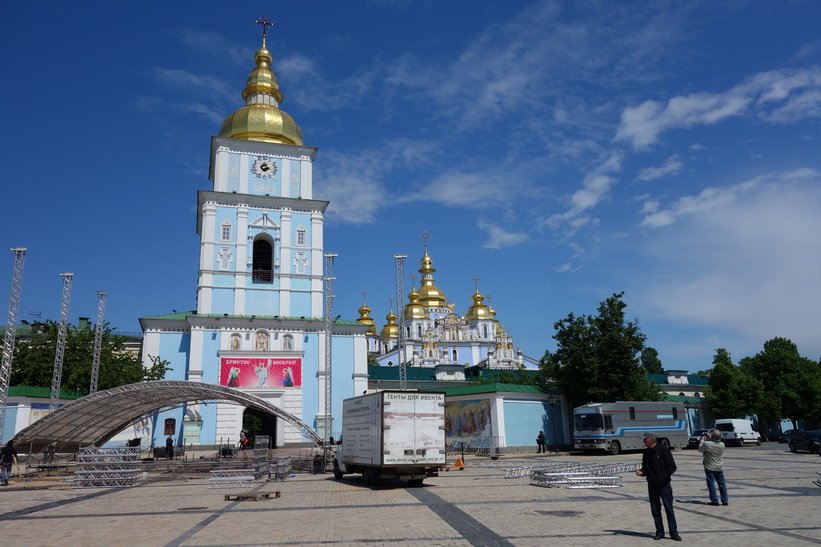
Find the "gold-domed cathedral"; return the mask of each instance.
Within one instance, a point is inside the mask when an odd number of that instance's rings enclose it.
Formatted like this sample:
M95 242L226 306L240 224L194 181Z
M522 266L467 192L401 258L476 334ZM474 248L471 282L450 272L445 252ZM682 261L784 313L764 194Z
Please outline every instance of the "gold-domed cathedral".
M416 275L412 276L413 286L404 305L397 305L395 314L392 301L384 326L378 334L373 320L370 316L371 309L365 303L359 310L360 316L358 322L371 327L368 334L368 349L372 363L384 367L396 367L403 361L407 367L425 369L414 376L427 377L433 380L466 380L466 370L497 369L513 370L538 368L538 361L523 355L520 349L514 349L513 339L497 319L495 312L479 289L479 279L475 278L475 291L471 298L472 302L463 316L455 312L456 304L449 301L444 292L437 287L434 276L433 258L429 255L426 241L419 268L420 284L416 287ZM399 330L397 313L403 313L404 351L401 357L398 350ZM369 369L370 383L374 389L374 379L388 379L392 374L380 374L372 365Z
M324 214L329 202L313 198L313 160L318 149L304 145L302 131L291 116L279 108L284 98L272 67L273 57L266 42L269 21L262 17L262 41L253 58L254 63L241 94L245 104L227 117L211 143L209 176L213 189L198 191L199 265L192 265L198 272L196 311L140 318L144 334L143 363L150 367L155 357L169 362L170 369L165 379L219 384L251 394L282 411L277 416L231 404L193 404L157 415L153 433L153 444L162 445L170 434L179 445L235 445L246 421L259 423L256 433L269 436L274 447L310 445L301 432L278 417L283 414L311 427L324 438L339 434L340 422L331 418L341 415L342 399L362 393L367 387L367 333L370 329L357 321L334 319L332 329L327 328L324 286ZM330 417L326 417L327 378L330 370L335 380ZM333 331L328 349L327 331Z

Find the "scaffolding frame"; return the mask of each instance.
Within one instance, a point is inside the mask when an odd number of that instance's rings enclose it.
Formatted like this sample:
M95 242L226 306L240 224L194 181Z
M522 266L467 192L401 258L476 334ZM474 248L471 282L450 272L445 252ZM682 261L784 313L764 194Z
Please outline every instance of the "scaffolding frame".
M98 386L99 372L104 325L104 321L107 292L97 292L98 296L98 309L95 327L94 350L93 348L92 369L89 393L96 393Z
M60 322L58 328L53 376L51 389L50 408L50 413L55 412L59 405L59 397L61 386L62 371L67 330L72 283L74 274L67 272L59 274L63 277L62 290Z
M8 390L10 379L16 335L16 330L26 251L26 247L14 247L10 250L15 253L11 290L2 360L0 367L0 441L2 438L5 424Z

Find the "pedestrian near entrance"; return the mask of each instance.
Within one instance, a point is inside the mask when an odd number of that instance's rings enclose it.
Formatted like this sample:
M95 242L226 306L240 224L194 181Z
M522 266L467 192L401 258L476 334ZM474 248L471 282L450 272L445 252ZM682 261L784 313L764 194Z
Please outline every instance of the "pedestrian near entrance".
M169 435L166 440L166 445L167 459L169 459L170 460L174 458L174 443L173 439L171 435Z
M0 486L8 486L8 479L10 478L13 464L17 464L17 452L13 440L9 440L5 446L0 451Z
M645 448L642 458L642 468L636 471L636 475L645 477L647 481L649 501L656 531L654 540L663 539L665 534L661 510L663 505L666 516L671 539L681 541L677 528L673 505L673 493L670 479L677 468L672 455L668 447L659 443L655 434L651 432L646 432L643 437Z
M716 429L712 429L709 436L701 436L698 449L703 455L703 462L710 501L708 505L715 506L719 506L719 498L716 492L715 484L718 483L721 505L728 506L728 497L723 467L723 453L726 445L721 441L721 432Z
M537 444L538 448L537 452L540 453L546 452L545 437L543 431L539 431L537 438Z

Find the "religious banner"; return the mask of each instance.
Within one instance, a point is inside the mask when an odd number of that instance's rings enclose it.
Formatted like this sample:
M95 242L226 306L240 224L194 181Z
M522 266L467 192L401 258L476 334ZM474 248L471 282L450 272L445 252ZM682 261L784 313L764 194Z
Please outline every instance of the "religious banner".
M464 443L474 448L485 447L491 447L492 429L490 411L490 402L485 399L475 400L449 401L446 405L446 416L445 423L447 443L452 446L456 443Z
M231 387L244 388L280 387L296 387L301 386L301 358L220 358L220 385Z

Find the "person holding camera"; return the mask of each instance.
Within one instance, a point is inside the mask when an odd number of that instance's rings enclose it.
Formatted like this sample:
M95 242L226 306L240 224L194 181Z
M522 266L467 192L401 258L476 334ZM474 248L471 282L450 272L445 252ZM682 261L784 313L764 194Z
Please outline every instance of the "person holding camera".
M719 498L716 492L715 483L718 483L721 505L728 506L728 497L725 479L723 469L723 453L726 445L721 441L721 432L716 429L712 429L709 436L701 436L698 449L703 455L703 462L710 501L708 505L715 506L719 506Z

